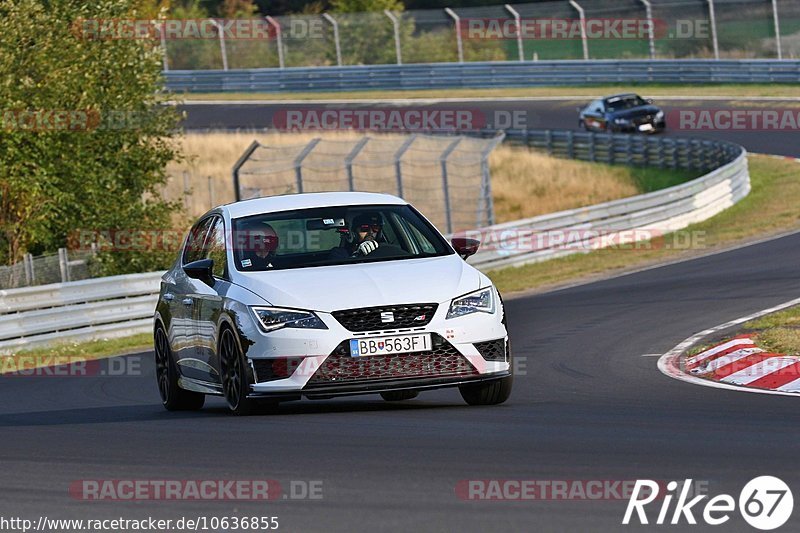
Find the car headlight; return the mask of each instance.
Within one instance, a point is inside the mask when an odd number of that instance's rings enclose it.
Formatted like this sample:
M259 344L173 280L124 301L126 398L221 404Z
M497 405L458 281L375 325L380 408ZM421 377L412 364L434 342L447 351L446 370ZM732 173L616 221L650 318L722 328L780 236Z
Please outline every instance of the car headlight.
M494 313L495 307L493 293L493 289L491 286L454 299L452 301L446 317L448 319L454 318L478 312L490 313Z
M664 112L662 111L658 111L655 116L655 118L658 122L659 121L664 118Z
M256 317L257 321L265 332L269 332L282 328L329 329L314 312L291 309L287 309L274 307L250 307Z

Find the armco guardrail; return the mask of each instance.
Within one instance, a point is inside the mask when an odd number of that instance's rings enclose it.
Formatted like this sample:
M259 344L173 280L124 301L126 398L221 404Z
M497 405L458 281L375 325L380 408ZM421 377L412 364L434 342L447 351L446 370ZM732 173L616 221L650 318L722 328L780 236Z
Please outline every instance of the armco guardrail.
M179 92L256 92L275 93L305 91L343 91L376 89L393 90L408 89L526 87L541 85L581 85L619 83L800 83L800 60L743 59L739 60L699 60L599 60L585 61L571 60L516 62L486 62L320 67L249 69L238 70L170 71L164 73L167 90Z
M162 272L118 276L0 291L0 353L8 353L16 349L39 346L57 342L82 341L98 338L118 337L150 331Z
M725 142L559 131L508 131L505 139L560 155L579 159L664 167L701 169L708 173L697 179L667 189L597 205L492 226L475 231L474 236L486 237L479 252L468 261L482 270L539 261L601 247L606 243L619 243L615 235L643 229L634 237L645 238L653 234L648 229L666 232L683 228L692 223L704 220L732 205L748 194L750 186L746 155L743 147ZM0 291L0 353L8 353L17 349L59 342L121 336L150 331L161 276L159 272L102 278ZM542 234L560 236L544 239L541 246L535 237Z
M468 262L483 270L536 262L622 243L646 239L683 228L711 217L744 198L751 191L746 152L742 147L729 142L635 137L628 135L602 135L568 132L507 132L507 138L528 144L533 147L547 149L551 153L598 161L614 159L619 162L686 168L714 168L709 173L691 181L654 192L595 205L492 226L463 234L482 239L482 248ZM654 149L652 144L673 145Z

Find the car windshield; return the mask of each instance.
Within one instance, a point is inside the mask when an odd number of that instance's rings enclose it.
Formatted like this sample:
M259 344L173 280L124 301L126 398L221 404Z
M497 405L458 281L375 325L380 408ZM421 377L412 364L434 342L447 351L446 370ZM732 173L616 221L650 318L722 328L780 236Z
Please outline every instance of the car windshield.
M606 105L610 111L615 111L633 108L643 106L647 104L642 98L637 95L626 95L623 96L606 99Z
M429 257L447 255L454 253L442 236L409 205L360 205L356 206L326 207L287 211L239 218L233 221L233 246L235 268L240 271L263 271Z

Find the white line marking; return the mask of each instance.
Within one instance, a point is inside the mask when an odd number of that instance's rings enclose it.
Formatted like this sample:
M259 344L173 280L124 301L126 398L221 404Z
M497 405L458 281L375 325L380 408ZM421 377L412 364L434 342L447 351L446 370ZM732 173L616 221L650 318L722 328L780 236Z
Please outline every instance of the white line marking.
M693 365L701 363L710 357L735 346L746 345L752 345L753 341L748 338L743 338L739 339L734 339L709 349L689 358L686 359L686 365Z
M697 375L713 372L722 367L754 354L764 352L764 350L757 348L749 348L736 351L709 362L700 365L690 370L689 373Z
M800 378L795 380L778 388L780 391L796 393L800 393Z
M717 332L772 313L800 304L800 297L784 303L743 317L741 317L697 333L689 337L661 356L657 363L658 369L664 374L672 378L687 382L710 387L754 393L790 396L797 396L797 393L780 390L753 389L704 379L686 374L681 370L679 358L684 352L704 338Z
M663 354L657 353L649 353L645 354L642 354L641 357L659 357Z
M362 98L314 99L272 100L268 99L258 100L203 100L197 99L180 102L169 100L164 102L168 104L193 105L270 105L335 104L392 104L399 105L422 104L486 102L530 101L555 102L588 101L603 97L599 95L552 96L464 97L383 98L376 99ZM732 96L649 96L645 94L644 97L664 101L790 101L795 102L800 101L800 97L784 96L752 96L748 97Z

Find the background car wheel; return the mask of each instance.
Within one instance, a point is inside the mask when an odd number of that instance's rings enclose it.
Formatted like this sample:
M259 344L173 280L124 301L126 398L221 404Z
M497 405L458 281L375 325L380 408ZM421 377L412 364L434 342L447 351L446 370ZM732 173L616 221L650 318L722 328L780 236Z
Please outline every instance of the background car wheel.
M503 378L483 383L464 385L460 386L459 390L465 402L470 405L496 405L505 402L509 397L511 393L513 382L513 376L509 376Z
M163 406L169 411L190 410L198 410L203 407L205 400L205 394L185 390L179 387L178 382L179 375L177 366L173 359L167 336L162 327L158 325L154 335L156 375Z
M418 391L389 391L380 393L382 398L386 401L391 401L391 402L408 400L413 399L417 397L419 393Z
M220 339L219 355L223 394L232 412L237 415L244 416L255 414L268 407L275 407L275 403L262 402L248 397L252 382L249 366L245 363L244 356L239 349L239 345L232 330L226 327L222 331Z

